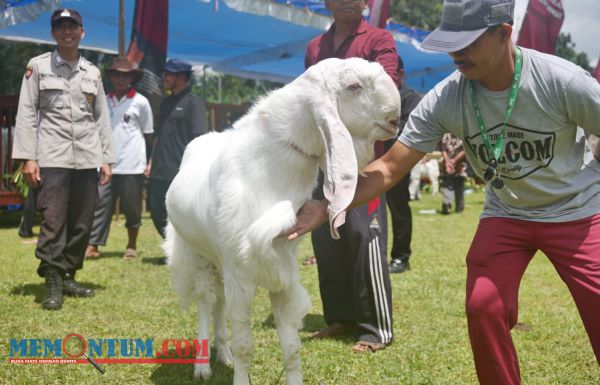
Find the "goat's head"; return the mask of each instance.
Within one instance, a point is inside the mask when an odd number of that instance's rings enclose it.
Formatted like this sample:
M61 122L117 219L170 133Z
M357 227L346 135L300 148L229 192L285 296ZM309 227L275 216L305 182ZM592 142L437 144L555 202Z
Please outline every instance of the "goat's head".
M340 118L354 139L364 139L372 142L376 140L385 140L395 136L398 130L397 125L400 112L400 100L399 93L395 85L379 63L370 63L358 58L343 60L339 70L339 81L337 93L337 102Z
M376 140L383 140L394 137L397 133L397 124L400 112L400 99L398 90L392 80L385 72L381 65L357 58L343 60L339 59L330 59L324 60L309 68L304 75L305 79L316 86L307 91L310 108L325 145L325 163L324 170L325 178L324 193L330 204L330 221L332 237L339 238L337 229L345 220L345 211L352 199L356 186L358 169L364 167L373 155L373 145Z

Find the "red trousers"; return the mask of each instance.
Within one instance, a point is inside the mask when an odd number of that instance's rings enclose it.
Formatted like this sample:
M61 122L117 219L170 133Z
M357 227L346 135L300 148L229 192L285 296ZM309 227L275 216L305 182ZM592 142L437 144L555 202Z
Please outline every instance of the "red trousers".
M481 385L520 385L520 375L517 354L509 331L518 321L518 292L521 279L527 266L537 250L542 251L549 259L572 294L591 343L596 358L600 364L600 214L576 221L556 223L535 222L501 218L485 218L481 220L467 256L466 310L468 322L468 329L478 378Z

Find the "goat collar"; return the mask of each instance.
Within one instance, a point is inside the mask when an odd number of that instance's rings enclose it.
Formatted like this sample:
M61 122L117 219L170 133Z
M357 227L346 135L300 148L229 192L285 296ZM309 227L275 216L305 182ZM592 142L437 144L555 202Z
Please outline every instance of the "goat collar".
M320 157L318 156L313 154L309 154L299 147L294 143L289 143L290 147L305 157L314 159L318 159Z

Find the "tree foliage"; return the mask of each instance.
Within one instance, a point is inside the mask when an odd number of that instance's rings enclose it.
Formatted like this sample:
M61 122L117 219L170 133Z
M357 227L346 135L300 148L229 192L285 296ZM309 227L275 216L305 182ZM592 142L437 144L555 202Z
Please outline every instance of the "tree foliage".
M436 28L440 21L441 17L441 10L442 0L392 0L392 18L400 23L430 31Z
M576 64L588 71L593 70L590 66L589 60L587 54L584 52L577 52L575 49L576 44L572 41L570 33L560 33L559 38L557 42L555 54Z
M19 93L22 79L25 72L28 60L52 49L51 45L19 43L6 43L0 45L0 56L3 60L0 60L0 72L2 75L0 78L0 95L14 95Z
M203 97L205 101L212 103L241 104L253 101L271 90L282 87L280 83L250 79L239 78L231 75L217 75L213 74L204 76L201 72L195 78L195 83L192 90L197 94Z

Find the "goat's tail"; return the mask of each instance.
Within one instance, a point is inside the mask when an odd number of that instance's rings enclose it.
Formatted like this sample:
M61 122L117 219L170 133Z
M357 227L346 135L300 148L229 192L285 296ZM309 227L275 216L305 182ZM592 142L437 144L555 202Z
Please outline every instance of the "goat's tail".
M167 263L171 271L172 283L173 288L180 298L182 307L187 308L192 301L195 290L194 277L195 270L192 265L190 256L191 250L185 244L182 238L178 235L176 229L169 221L165 229L165 241L161 244L167 258Z
M255 221L251 224L248 230L248 240L250 249L266 256L272 248L271 247L273 240L284 231L292 227L296 221L296 213L290 201L282 201L267 210Z

